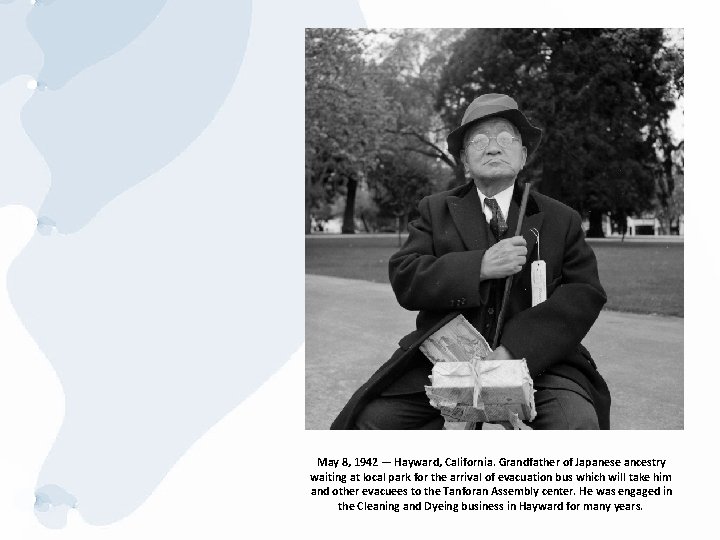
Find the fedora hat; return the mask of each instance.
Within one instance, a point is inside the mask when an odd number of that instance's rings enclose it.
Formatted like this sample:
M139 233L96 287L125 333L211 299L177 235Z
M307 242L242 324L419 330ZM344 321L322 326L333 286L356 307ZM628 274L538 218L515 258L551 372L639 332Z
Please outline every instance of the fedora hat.
M514 124L521 134L523 144L527 149L528 157L536 150L540 143L542 130L532 125L525 116L518 108L517 102L509 96L502 94L484 94L472 101L465 111L460 127L452 131L447 137L448 151L458 160L463 148L464 137L468 129L481 120L498 117L507 119Z

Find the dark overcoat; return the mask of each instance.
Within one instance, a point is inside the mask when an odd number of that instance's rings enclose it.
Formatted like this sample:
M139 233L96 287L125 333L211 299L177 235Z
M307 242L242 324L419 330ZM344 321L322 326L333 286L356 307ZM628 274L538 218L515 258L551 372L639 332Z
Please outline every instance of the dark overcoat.
M514 277L500 341L516 358L525 358L533 381L548 376L580 386L595 408L601 429L609 429L610 394L590 355L581 342L598 316L607 298L599 281L595 255L586 242L579 214L562 203L536 192L531 192L521 230L528 247L527 263ZM353 429L355 417L364 406L420 366L431 366L418 347L426 338L458 314L464 314L469 321L494 320L487 314L497 312L497 304L490 301L505 280L479 280L481 260L492 243L474 182L459 188L427 197L419 202L420 217L409 225L409 236L405 244L390 260L390 280L398 301L405 309L417 311L416 330L401 339L397 350L352 397L333 423L330 429ZM547 300L532 308L530 265L537 257L536 236L531 232L533 228L540 232L540 258L546 262ZM516 186L507 221L511 236L518 222L520 191ZM421 386L408 391L423 391Z

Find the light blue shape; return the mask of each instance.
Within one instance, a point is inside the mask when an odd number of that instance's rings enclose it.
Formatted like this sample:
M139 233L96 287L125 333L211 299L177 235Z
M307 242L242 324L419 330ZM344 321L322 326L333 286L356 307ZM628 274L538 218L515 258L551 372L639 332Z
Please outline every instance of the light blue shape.
M206 88L190 97L169 123L163 114L170 92L185 92L185 86L166 88L166 93L133 91L127 103L137 102L146 115L130 134L152 148L141 149L135 140L116 140L114 123L98 122L92 138L108 142L104 162L89 154L97 148L75 124L92 114L117 117L112 109L121 98L97 100L85 87L112 92L118 72L151 85L144 55L101 71L151 33L172 8L197 10L192 23L174 18L196 40L235 43L239 18L232 1L224 10L199 2L168 2L156 22L124 50L78 75L59 91L38 92L38 100L65 92L76 97L41 101L30 124L52 171L53 190L61 179L63 196L50 194L38 227L43 230L74 230L74 234L36 234L10 269L7 286L18 314L56 371L66 396L65 420L39 476L38 486L56 485L77 499L77 510L90 524L108 524L128 515L146 499L172 466L199 437L271 376L302 343L304 331L304 180L304 26L358 26L363 24L356 1L322 1L264 0L253 5L252 32L240 71L222 108L195 143L172 157L165 144L155 144L157 137L177 140L176 132L202 131L198 110L205 111ZM144 159L162 162L162 156L173 161L131 191L114 168L140 173ZM95 183L73 181L70 173L89 174L85 161L93 160ZM169 63L188 61L182 53L176 60L172 43L165 41ZM108 199L108 183L116 193L127 190L91 218ZM268 417L268 429L284 429L282 417ZM238 432L254 445L263 434ZM206 9L223 17L205 19ZM73 105L72 115L57 109ZM302 403L284 403L285 407L303 407ZM251 466L238 456L238 467ZM87 108L79 96L88 98Z
M57 485L52 484L43 486L36 490L36 498L34 506L35 514L40 522L49 528L57 529L62 528L67 524L67 513L69 509L77 507L77 499L73 496Z
M37 212L48 191L50 182L49 171L41 155L29 138L22 125L20 111L33 93L27 86L31 79L27 76L18 76L0 85L0 167L0 207L11 204L22 204Z
M26 24L26 18L33 8L28 0L0 0L0 85L21 74L28 74L35 75L42 65L42 54L40 48L29 33Z
M28 17L28 26L43 51L45 60L38 78L50 89L60 88L70 79L86 68L122 49L139 35L156 17L167 0L64 0L60 2L49 0L39 0Z
M68 233L78 231L108 202L165 165L180 153L211 121L234 81L244 53L250 21L250 3L231 0L208 0L201 3L175 0L167 3L155 21L130 44L121 51L77 75L59 90L38 91L23 110L23 121L27 132L44 157L51 171L51 187L38 215L55 223L59 232ZM91 10L87 18L77 18L73 24L63 19L62 23L69 25L53 37L72 35L76 27L92 26L95 11ZM77 64L62 57L73 69Z

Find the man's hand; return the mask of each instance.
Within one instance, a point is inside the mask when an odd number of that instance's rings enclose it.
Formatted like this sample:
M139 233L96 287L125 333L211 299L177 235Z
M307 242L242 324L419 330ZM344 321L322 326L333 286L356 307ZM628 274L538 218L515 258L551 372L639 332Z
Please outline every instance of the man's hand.
M502 345L500 345L485 358L485 360L510 360L515 358L512 355L509 350Z
M516 236L499 241L485 252L481 264L480 280L503 278L518 273L526 261L527 250L526 245L526 240L521 236Z

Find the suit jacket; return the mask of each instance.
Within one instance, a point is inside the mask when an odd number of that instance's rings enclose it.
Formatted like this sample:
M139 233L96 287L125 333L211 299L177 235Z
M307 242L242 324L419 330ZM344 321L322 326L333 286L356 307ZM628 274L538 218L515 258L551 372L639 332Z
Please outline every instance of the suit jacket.
M521 230L528 247L527 261L522 270L514 276L500 341L516 358L525 358L533 381L567 381L569 387L580 387L583 394L593 402L602 429L609 429L610 394L588 351L581 344L607 299L599 281L595 256L585 241L579 214L561 203L535 192L531 192ZM390 280L398 302L406 309L419 311L415 330L400 340L398 350L352 397L333 423L330 429L353 429L356 414L371 400L384 392L397 393L422 390L431 366L419 349L419 345L431 334L460 313L477 326L479 321L495 321L497 314L497 293L505 279L479 281L481 262L492 242L474 183L470 182L464 186L424 198L419 204L420 217L409 225L409 236L405 244L390 260ZM539 230L540 258L546 262L547 300L532 308L530 265L537 257L536 238L531 228ZM516 187L507 221L509 234L513 236L518 221L520 190ZM487 338L489 326L478 328ZM423 377L407 376L415 373Z

